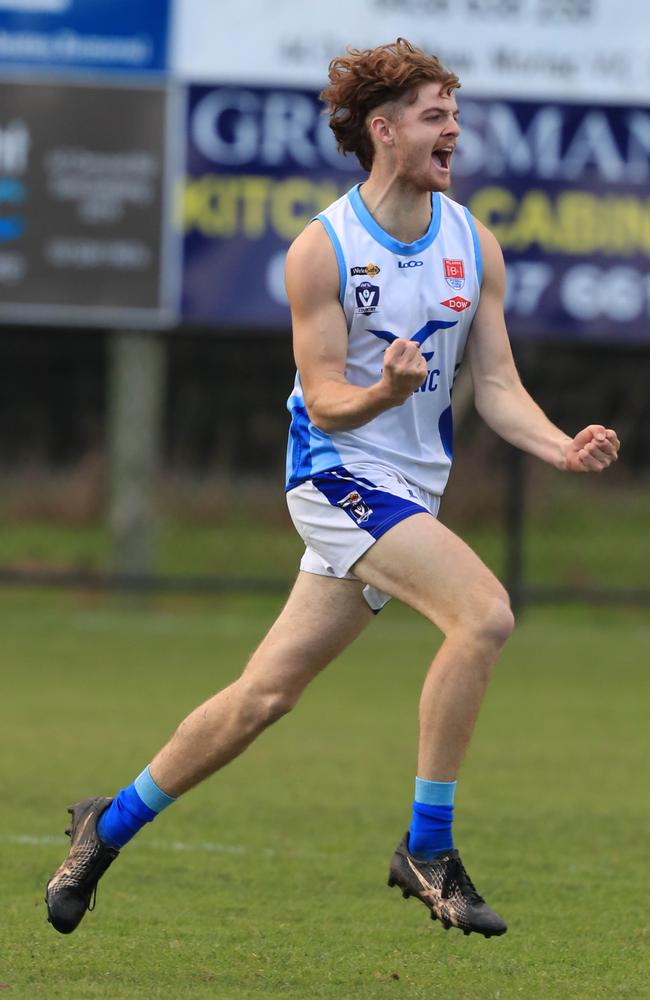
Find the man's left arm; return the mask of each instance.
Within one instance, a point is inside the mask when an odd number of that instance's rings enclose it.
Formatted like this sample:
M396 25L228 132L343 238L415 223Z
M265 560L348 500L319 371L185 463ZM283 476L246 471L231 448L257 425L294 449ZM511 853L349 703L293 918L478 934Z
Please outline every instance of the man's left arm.
M620 445L615 431L598 424L590 425L571 438L552 423L523 387L515 365L506 329L503 308L505 285L505 269L502 252L496 239L488 229L475 220L480 240L483 262L483 281L480 300L471 328L467 351L475 393L475 406L483 419L501 438L563 471L586 472L600 472L616 460Z

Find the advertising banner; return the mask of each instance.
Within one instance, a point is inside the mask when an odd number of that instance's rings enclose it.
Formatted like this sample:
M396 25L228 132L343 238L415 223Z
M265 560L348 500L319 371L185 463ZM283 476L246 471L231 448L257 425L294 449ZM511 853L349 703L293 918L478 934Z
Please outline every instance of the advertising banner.
M170 0L36 0L0 0L0 62L5 72L12 67L26 66L31 68L134 72L163 72L167 69L168 35Z
M189 89L187 171L183 200L184 260L182 315L188 319L225 324L253 324L262 328L287 326L288 314L284 284L284 262L287 248L309 220L363 177L355 158L343 159L338 153L316 94L311 91L229 87L194 86Z
M353 0L332 0L306 8L295 0L242 0L230 5L207 0L182 0L177 7L173 68L183 79L193 81L321 88L326 80L329 61L350 46L361 49L387 43L401 36L437 55L461 77L464 95L507 98L588 102L648 104L650 92L650 37L647 0L628 0L623 4L608 0Z
M163 280L163 238L165 91L157 88L92 87L72 84L0 83L0 320L109 322L113 325L165 322L170 306L171 285Z
M599 338L623 341L650 339L650 110L639 107L471 99L459 97L463 130L454 160L454 196L493 231L503 246L508 268L507 310L510 332L514 337ZM315 91L274 88L196 85L189 88L187 170L182 213L184 236L183 317L196 322L272 329L289 325L283 278L284 258L289 244L313 216L364 177L354 157L339 156Z
M493 101L463 101L462 110L463 126L455 168L454 195L494 233L503 248L507 264L506 310L512 335L520 336L605 339L611 341L650 341L650 110L641 107L599 106Z

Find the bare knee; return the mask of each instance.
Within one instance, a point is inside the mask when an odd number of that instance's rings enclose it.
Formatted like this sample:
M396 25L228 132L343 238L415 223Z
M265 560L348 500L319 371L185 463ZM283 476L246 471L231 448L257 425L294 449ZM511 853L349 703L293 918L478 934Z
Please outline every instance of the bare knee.
M481 640L498 646L504 645L514 629L514 618L507 593L503 590L503 594L498 593L479 603L472 617L472 629Z
M462 610L454 624L453 631L462 634L465 641L472 640L478 644L499 647L503 646L513 631L515 622L507 592L501 586L490 592L482 594L471 601Z
M300 692L288 691L267 682L263 683L242 676L236 684L238 691L239 710L241 721L245 727L255 731L263 729L271 725L290 712L297 702Z

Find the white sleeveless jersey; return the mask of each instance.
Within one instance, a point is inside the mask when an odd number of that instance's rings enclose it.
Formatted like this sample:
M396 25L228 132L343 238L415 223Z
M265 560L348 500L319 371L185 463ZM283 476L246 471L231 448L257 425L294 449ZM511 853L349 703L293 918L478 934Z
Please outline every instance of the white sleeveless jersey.
M420 344L429 371L423 385L402 405L387 410L364 425L353 430L324 432L312 423L306 410L299 374L287 405L292 415L287 458L287 491L318 473L342 466L370 463L398 470L406 479L432 494L442 495L448 478L452 456L451 389L463 356L468 334L478 303L481 283L481 256L477 233L468 210L438 192L432 195L432 219L425 236L411 243L400 243L381 228L366 208L357 186L316 217L328 233L336 253L340 278L340 297L348 325L349 341L345 378L351 384L366 388L381 379L384 351L398 336Z

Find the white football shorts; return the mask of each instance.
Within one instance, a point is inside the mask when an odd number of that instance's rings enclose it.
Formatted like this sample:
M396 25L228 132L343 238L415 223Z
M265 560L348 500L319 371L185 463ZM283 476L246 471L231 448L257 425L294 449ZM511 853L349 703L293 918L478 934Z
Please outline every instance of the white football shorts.
M410 483L396 470L370 463L340 466L314 476L287 492L287 501L293 524L307 546L299 567L306 572L343 579L358 579L350 570L360 557L396 523L416 513L428 513L437 517L441 497L429 493ZM377 613L390 599L390 595L367 585L362 592L371 609Z

